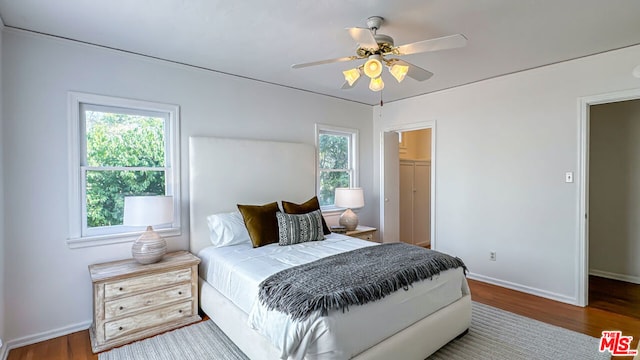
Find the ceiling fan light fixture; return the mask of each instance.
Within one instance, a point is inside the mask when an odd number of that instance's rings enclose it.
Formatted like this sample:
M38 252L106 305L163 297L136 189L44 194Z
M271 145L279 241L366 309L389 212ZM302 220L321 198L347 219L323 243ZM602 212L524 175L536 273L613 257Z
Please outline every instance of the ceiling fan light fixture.
M371 55L364 65L364 71L365 75L366 75L372 79L380 77L383 68L382 63L380 60L380 55Z
M378 78L373 78L370 80L369 89L375 92L380 91L384 88L384 83L381 77L376 77Z
M344 77L347 82L348 82L349 86L353 86L354 83L358 80L360 76L360 71L356 68L355 68L343 71Z
M395 64L393 64L393 65L389 67L389 71L398 82L399 84L403 81L407 74L409 69L409 67L405 65Z

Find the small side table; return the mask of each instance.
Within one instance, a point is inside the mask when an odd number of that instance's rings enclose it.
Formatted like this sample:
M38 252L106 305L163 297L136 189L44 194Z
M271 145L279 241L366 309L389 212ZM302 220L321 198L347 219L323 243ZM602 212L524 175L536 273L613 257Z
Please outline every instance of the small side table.
M372 227L362 226L359 225L355 230L346 232L346 235L359 238L365 240L371 241L375 241L374 239L374 235L377 230L377 229Z
M90 330L91 346L94 353L102 351L202 320L198 314L198 266L200 259L185 250L166 254L160 262L144 265L138 263L133 259L90 265L89 269L93 286L94 315L93 324Z

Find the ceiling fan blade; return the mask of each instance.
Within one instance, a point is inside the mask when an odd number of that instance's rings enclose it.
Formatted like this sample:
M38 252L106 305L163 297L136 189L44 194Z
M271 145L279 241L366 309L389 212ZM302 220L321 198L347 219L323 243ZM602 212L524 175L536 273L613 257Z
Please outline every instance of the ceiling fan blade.
M378 44L373 35L370 29L366 28L359 28L356 27L352 28L346 28L350 36L358 43L359 47L368 49L372 49L376 50L379 48Z
M392 59L394 64L402 65L410 67L406 75L418 81L424 81L432 77L433 73L430 72L415 65L399 59Z
M294 64L291 66L293 69L297 69L302 68L313 66L327 64L333 63L350 61L360 59L356 56L348 56L350 57L346 57L331 59L324 60L312 62L299 64Z
M437 38L407 44L396 47L394 52L398 55L408 55L418 53L442 50L456 48L465 46L467 44L467 40L465 36L460 34L453 35Z

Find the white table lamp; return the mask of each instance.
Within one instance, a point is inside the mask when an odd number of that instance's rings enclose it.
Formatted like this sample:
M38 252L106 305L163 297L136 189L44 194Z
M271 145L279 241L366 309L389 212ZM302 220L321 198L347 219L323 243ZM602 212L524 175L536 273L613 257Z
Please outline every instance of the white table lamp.
M123 225L128 226L147 226L146 231L133 243L132 250L132 255L135 260L142 264L149 264L157 262L166 254L167 248L166 242L158 233L153 230L153 225L167 224L173 222L173 200L172 196L132 196L130 197L125 197L124 210L124 218Z
M360 208L364 206L364 199L363 190L360 188L335 188L335 206L348 209L339 217L339 224L344 227L349 231L355 230L358 224L358 216L350 209L356 208Z

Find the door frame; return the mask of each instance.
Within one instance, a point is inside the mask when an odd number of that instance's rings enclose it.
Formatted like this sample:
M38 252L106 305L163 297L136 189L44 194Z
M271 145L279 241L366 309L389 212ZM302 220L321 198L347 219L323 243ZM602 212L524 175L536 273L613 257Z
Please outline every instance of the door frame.
M578 251L576 265L576 276L577 292L576 296L579 306L588 306L589 282L589 229L588 225L589 213L589 148L590 126L590 106L630 100L635 100L640 99L640 88L578 98L579 128L579 153L580 170L578 216L578 242L577 247Z
M436 146L436 120L418 122L403 124L395 124L382 128L379 134L381 154L380 155L380 175L379 198L379 218L384 220L385 208L385 196L384 192L385 186L385 166L384 155L386 150L385 146L384 135L387 132L410 131L426 129L431 129L431 182L430 186L431 196L430 202L431 234L431 249L436 249L436 244L437 240L435 236L435 231L436 225L435 221L436 215L435 209L436 199ZM382 232L382 240L385 241L384 226ZM394 242L400 239L393 239Z

